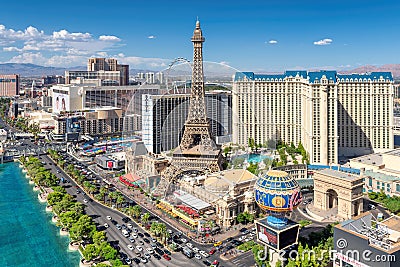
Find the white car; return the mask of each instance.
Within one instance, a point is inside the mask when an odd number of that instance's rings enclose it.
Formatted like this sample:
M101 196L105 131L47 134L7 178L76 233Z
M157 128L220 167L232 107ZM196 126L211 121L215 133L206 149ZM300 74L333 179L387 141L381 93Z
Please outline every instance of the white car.
M168 233L172 235L172 230L170 229L166 230L168 231Z
M195 256L194 257L199 260L200 260L203 258L199 255L201 254L195 254Z
M106 223L104 223L104 227L107 228L110 226Z
M137 228L133 228L132 231L136 233L138 232L138 229Z
M143 247L138 245L137 247L136 245L136 249L139 251L142 251L143 249Z
M196 247L193 247L192 250L196 253L200 252L198 251L200 250Z
M133 246L129 244L128 246L127 244L128 249L132 251L134 250L134 247Z
M144 257L140 257L141 262L143 263L147 263L147 259Z
M127 226L129 229L132 229L133 225L132 227L132 224L128 223Z
M144 252L144 255L148 260L151 256L149 254L145 253Z
M138 235L136 233L132 233L131 236L135 238L138 238Z
M185 243L188 241L184 238L181 238L181 240L184 244Z
M209 257L210 255L204 251L200 251L199 254L205 258Z
M85 202L83 203L88 203L88 200L86 199L82 200Z
M111 220L113 218L110 216L105 217L108 219L106 220Z
M190 248L193 248L193 245L191 243L187 243L186 246Z
M151 248L146 248L147 252L151 254L154 254L154 250Z

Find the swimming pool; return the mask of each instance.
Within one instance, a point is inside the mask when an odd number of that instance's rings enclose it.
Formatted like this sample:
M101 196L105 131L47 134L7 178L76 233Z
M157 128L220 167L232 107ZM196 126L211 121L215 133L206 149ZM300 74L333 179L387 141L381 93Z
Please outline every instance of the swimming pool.
M269 156L260 154L252 153L250 154L248 154L237 156L238 157L246 159L248 162L253 163L258 163L262 161L266 158L268 158L273 159Z

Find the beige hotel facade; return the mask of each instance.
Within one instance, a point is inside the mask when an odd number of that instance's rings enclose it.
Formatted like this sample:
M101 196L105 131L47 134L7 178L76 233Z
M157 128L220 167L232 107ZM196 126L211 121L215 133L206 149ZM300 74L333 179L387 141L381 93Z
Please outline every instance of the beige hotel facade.
M310 156L310 162L324 164L338 163L343 158L351 157L394 149L393 121L394 82L391 72L374 72L367 74L339 74L335 71L287 71L282 74L255 74L251 72L239 72L235 74L232 93L233 119L233 142L242 145L247 145L249 138L253 138L257 144L266 144L270 139L297 144L301 141Z

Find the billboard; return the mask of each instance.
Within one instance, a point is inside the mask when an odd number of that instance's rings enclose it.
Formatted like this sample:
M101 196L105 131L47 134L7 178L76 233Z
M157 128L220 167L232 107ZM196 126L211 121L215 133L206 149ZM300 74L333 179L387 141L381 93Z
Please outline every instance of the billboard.
M262 220L256 222L256 226L257 236L258 240L269 247L277 251L280 251L298 242L299 224L289 221L289 223L286 227L282 228L276 228L268 224Z
M69 96L68 94L64 94L58 93L53 92L52 106L53 112L58 113L62 112L63 111L70 111L70 101Z
M66 132L69 133L73 133L80 132L80 130L81 130L79 121L77 117L70 117L66 118Z

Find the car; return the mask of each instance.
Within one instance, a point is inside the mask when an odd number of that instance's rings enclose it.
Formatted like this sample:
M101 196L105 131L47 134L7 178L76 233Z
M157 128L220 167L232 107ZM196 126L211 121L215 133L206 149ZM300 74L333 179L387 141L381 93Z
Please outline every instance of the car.
M88 203L88 200L86 198L82 201L84 201L84 203Z
M165 254L164 253L163 258L166 259L168 261L172 260L171 259L171 257L169 255Z
M153 238L151 238L151 240L153 243L157 242L157 240Z
M157 247L157 248L154 249L161 257L164 253L161 249Z
M147 263L148 262L147 258L143 257L141 257L140 260L142 263Z
M117 221L113 220L110 221L115 225L119 224L118 223Z
M161 258L158 254L155 254L152 256L158 260L162 259Z
M194 257L199 260L203 259L202 258L200 254L195 254L195 256Z
M110 226L106 223L104 223L104 227L107 228Z
M140 240L137 242L141 245L144 245L144 242L141 240Z
M226 242L229 242L233 240L233 237L230 237L226 239Z
M140 232L137 233L139 237L143 238L145 236Z
M248 242L252 239L249 238L247 238L243 240L246 242Z
M139 245L137 247L136 245L136 249L139 251L142 251L143 249L143 247Z
M133 228L132 224L128 223L127 226L130 230L131 229Z
M218 246L222 245L222 241L217 241L219 242L214 243L214 247L218 247Z
M81 192L78 190L77 189L76 194L79 194Z
M211 262L207 260L204 260L203 263L204 264L207 266L210 266L211 264Z
M130 258L126 258L125 261L128 265L132 263L131 259Z
M171 236L172 234L173 233L171 229L168 229L167 231Z
M198 251L200 250L196 247L193 247L192 250L196 253L200 252Z
M119 224L116 224L116 228L119 230L123 229L122 228Z
M234 248L234 246L230 244L231 245L227 245L226 248L226 250L230 250L230 249Z
M124 217L123 219L122 217L122 221L126 223L130 222L129 221L129 218L128 217Z
M146 251L151 254L154 254L154 250L151 248L146 248Z
M191 243L187 243L186 246L190 248L193 248L193 245Z
M138 238L138 235L135 233L130 234L133 236L131 237Z
M123 232L123 236L128 238L129 237L129 233L127 232Z
M124 224L121 225L122 229L127 229L127 226Z
M239 231L242 233L248 230L246 229L248 228L241 228Z
M147 243L150 243L150 240L146 238L143 238L143 241Z
M184 244L185 243L188 241L184 238L181 238L181 240Z
M146 232L144 232L144 235L147 237L151 237L149 236L151 235Z
M131 243L134 243L135 241L136 240L132 237L127 238L129 239Z
M204 251L199 251L199 253L202 257L206 258L210 256L209 254Z
M219 261L218 260L214 260L212 264L213 265L216 267L219 265Z
M250 232L251 231L247 230L241 233L244 235L246 235L250 233Z
M106 216L107 220L111 220L113 218L110 216Z
M148 258L147 259L151 258L150 254L146 253L144 253L144 257Z
M133 232L138 233L138 229L136 228L132 228L132 230Z
M372 204L368 204L368 208L371 209L376 209L376 206Z
M152 249L154 249L158 246L154 243L149 244L151 245Z
M171 252L169 250L165 249L164 248L164 253L170 255L171 255Z
M134 250L134 247L130 244L126 246L128 247L128 249L132 251Z
M157 247L162 248L163 248L163 246L160 242L156 242Z
M209 252L210 255L212 255L216 252L216 248L212 248Z
M132 258L133 261L137 264L141 263L139 262L141 261L137 258Z

